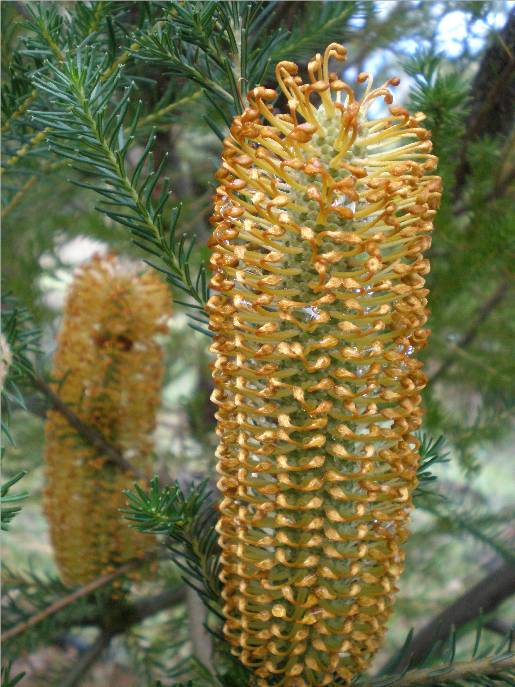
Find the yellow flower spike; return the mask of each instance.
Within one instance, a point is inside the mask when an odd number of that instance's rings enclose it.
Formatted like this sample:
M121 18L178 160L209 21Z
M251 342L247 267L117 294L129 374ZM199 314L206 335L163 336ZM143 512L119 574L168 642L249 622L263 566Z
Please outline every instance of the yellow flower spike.
M143 272L133 264L113 255L97 256L77 270L67 299L53 367L54 390L85 424L96 429L143 475L149 475L155 419L160 402L164 368L162 347L156 340L157 334L165 332L171 313L171 299L166 285L152 272ZM46 426L45 458L47 469L45 504L56 561L63 580L70 584L82 584L132 559L144 555L153 544L152 539L130 527L118 511L125 506L124 489L132 487L135 476L122 471L84 441L59 412L50 410Z
M427 297L423 276L430 269L422 254L430 244L433 217L440 201L441 179L430 174L436 165L421 112L413 116L393 102L389 87L399 84L394 78L374 90L370 74L360 74L361 98L330 69L329 59L345 60L345 48L334 43L309 63L309 83L303 83L294 64L282 61L276 68L277 81L287 103L287 113L279 114L269 105L277 93L259 86L248 93L249 107L234 120L224 144L213 218L212 288L217 292L208 302L215 357L213 370L219 441L217 453L222 497L218 526L224 591L225 634L241 661L257 674L259 686L310 687L331 684L337 676L347 683L368 666L381 641L403 563L403 548L416 478L418 442L413 433L421 423L420 393L426 381L416 354L426 341ZM390 105L388 115L371 120L367 110L378 97Z

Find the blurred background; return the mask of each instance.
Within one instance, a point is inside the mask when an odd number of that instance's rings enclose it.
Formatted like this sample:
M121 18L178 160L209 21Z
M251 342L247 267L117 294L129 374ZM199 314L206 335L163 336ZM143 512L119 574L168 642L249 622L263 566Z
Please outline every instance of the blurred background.
M349 11L334 21L321 34L320 50L333 38L347 46L349 58L342 77L353 85L359 72L371 71L379 82L392 75L401 76L396 101L427 113L444 181L444 200L436 222L431 251L429 345L423 354L430 383L424 394L426 413L423 432L435 442L442 434L448 461L435 467L438 491L448 498L434 501L414 512L406 569L379 664L401 644L408 629L420 627L498 567L513 548L513 343L515 316L512 293L514 140L513 133L515 4L511 2L386 2L326 3L278 2L268 30L291 30L295 40L280 58L307 60L313 39L303 41L328 3ZM3 163L3 288L25 306L42 332L43 368L50 369L66 292L75 268L94 254L112 251L141 260L143 252L131 243L127 230L97 211L98 196L68 182L75 173L50 154L43 140L20 156L6 136ZM183 307L176 304L166 340L167 373L156 433L156 474L185 481L195 476L214 476L215 438L207 336L191 328ZM184 203L179 231L198 236L197 264L206 258L214 179L221 143L203 119L210 105L201 98L153 122L157 124L156 157L167 151L173 201ZM4 480L26 468L23 488L30 493L3 543L4 572L34 569L40 574L56 573L40 498L44 479L42 452L45 406L40 396L26 389L26 410L14 409L9 425L17 445L5 447L3 466ZM150 657L158 621L154 619L114 642L106 659L97 665L83 684L139 685L145 661L131 662L131 655ZM158 65L147 64L137 86L149 112L157 112L165 97L178 99L192 87L183 76L173 77ZM70 645L45 647L19 663L33 674L23 685L43 685L47 669L77 652L89 636L85 630ZM4 79L8 81L13 50L25 33L26 2L3 2L2 6ZM487 619L492 637L507 629L515 607L507 591ZM180 632L184 611L175 609L159 619L172 632ZM75 11L71 2L52 3L61 15ZM143 69L137 62L129 67L140 77Z

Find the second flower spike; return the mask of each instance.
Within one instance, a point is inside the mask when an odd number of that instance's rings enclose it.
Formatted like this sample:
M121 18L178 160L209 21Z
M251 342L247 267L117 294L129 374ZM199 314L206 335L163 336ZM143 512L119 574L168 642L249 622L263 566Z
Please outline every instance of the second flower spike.
M171 315L171 301L168 288L155 274L114 255L96 257L76 271L67 299L53 367L54 390L81 422L97 431L136 469L145 476L150 477L153 429L160 402L164 368L162 347L155 337L167 330L167 323ZM153 544L153 539L132 529L119 512L125 505L123 490L133 485L135 477L114 464L80 435L58 410L50 410L46 426L45 458L47 466L47 482L45 504L56 561L63 580L70 584L84 584L128 561L143 556Z

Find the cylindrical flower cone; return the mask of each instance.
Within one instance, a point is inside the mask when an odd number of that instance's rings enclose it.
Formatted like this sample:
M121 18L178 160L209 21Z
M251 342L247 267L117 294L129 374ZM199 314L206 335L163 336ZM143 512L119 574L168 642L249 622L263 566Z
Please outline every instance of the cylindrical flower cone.
M84 424L97 430L140 473L148 476L151 469L152 435L160 402L164 370L163 351L156 337L165 331L171 312L171 299L167 287L157 276L113 255L95 257L77 270L67 298L53 369L53 389ZM127 503L122 490L132 486L135 480L133 475L112 464L73 429L58 411L50 410L46 426L45 460L47 467L45 504L56 561L63 580L71 584L82 584L132 559L144 556L153 543L153 539L129 527L119 511Z
M418 462L416 431L421 422L420 393L426 381L416 354L426 342L427 296L423 277L430 268L422 254L430 245L429 235L440 196L440 179L430 173L436 165L421 112L411 116L403 107L393 106L375 120L367 112L378 97L391 106L394 78L374 90L370 74L359 74L360 97L329 68L331 59L344 60L345 48L334 43L308 64L309 82L303 83L293 62L279 62L275 72L287 113L280 114L268 104L277 92L260 86L248 93L249 107L234 120L224 145L213 219L212 286L216 292L208 303L215 355L213 400L217 405L219 487L222 493L218 530L221 549L225 634L243 663L254 671L260 686L320 687L340 678L345 684L368 666L381 641L403 563L402 543L405 539Z

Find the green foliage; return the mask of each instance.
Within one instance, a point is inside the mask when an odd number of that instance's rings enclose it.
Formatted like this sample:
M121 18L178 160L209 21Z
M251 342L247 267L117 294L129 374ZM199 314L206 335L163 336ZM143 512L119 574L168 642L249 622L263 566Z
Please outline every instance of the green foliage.
M447 440L453 447L457 460L464 471L469 475L477 474L481 469L481 464L478 459L481 449L486 449L493 441L500 440L510 431L509 420L513 411L513 401L508 394L497 393L493 401L485 400L484 405L476 409L468 415L465 422L460 413L444 407L439 400L430 397L428 404L428 411L426 419L426 426L430 429L437 427L443 432ZM484 378L485 388L489 378L487 369ZM452 379L456 379L458 372L453 375L452 371L448 376Z
M275 62L281 59L304 60L323 43L341 38L349 19L357 14L358 2L311 3L301 25L289 31L281 26L271 30L279 6L276 2L243 2L218 2L171 3L151 32L141 31L136 38L137 50L133 51L136 59L161 65L174 77L187 79L200 87L223 123L228 126L232 117L244 108L248 91L268 78ZM211 115L207 120L215 132L223 137Z
M24 500L29 494L25 491L14 494L9 493L11 488L27 474L27 471L22 470L13 477L2 484L0 488L1 506L0 517L1 515L1 529L7 531L12 520L21 510L21 505L11 505L13 504L19 504L19 502Z
M413 77L414 83L410 93L410 105L413 110L419 110L427 114L427 126L432 132L438 143L443 143L441 136L445 135L447 143L453 141L457 146L464 131L464 116L466 112L470 84L454 71L446 73L445 68L446 64L443 56L427 50L422 50L403 63L403 67L407 74Z
M218 547L214 527L216 516L212 501L207 490L207 481L196 486L192 485L185 494L178 483L161 487L158 478L153 478L147 491L136 485L133 491L126 492L128 499L127 519L140 531L166 535L168 548L175 555L174 562L184 572L184 581L197 591L209 609L219 615L220 585L218 574Z
M145 685L150 685L154 683L156 676L162 676L167 680L175 680L191 673L192 667L192 659L189 635L188 617L184 608L179 608L167 613L168 617L158 624L158 632L145 632L145 628L138 627L127 632L123 638L123 643L129 654L132 668Z
M425 433L420 434L420 464L417 472L418 486L414 494L414 502L417 507L431 514L436 520L434 528L456 536L466 533L493 550L506 561L515 563L515 557L509 541L509 535L505 531L505 524L513 521L515 514L512 510L505 510L495 514L488 511L483 503L474 502L469 505L462 503L467 500L461 495L461 509L453 504L452 496L443 489L434 489L438 479L431 469L438 465L443 465L450 462L449 454L446 448L445 438L441 436L435 440Z
M16 120L25 108L26 104L33 99L33 87L31 82L27 77L26 65L25 64L22 55L16 54L9 66L9 79L6 85L2 89L1 99L2 119L3 119L2 132L7 132L9 128L16 125Z
M514 509L504 509L494 515L483 507L467 508L459 508L452 505L447 498L444 502L425 501L421 507L437 518L436 527L455 536L462 536L465 532L479 542L487 546L508 562L515 563L515 556L509 531L507 532L506 523L513 522L515 515Z
M219 553L214 527L216 515L206 482L191 486L185 493L178 484L160 486L158 478L153 478L147 491L136 485L133 492L127 492L129 507L126 512L127 518L141 531L163 535L168 549L172 554L175 565L182 571L184 581L197 592L215 619L222 620L220 608ZM215 641L216 665L216 676L198 661L188 657L176 663L177 673L167 675L172 678L185 670L197 675L193 683L196 687L240 687L251 683L250 672L232 657L219 631L219 621L213 627L208 626L207 631L212 634ZM174 685L190 683L174 683Z
M28 623L35 614L48 608L71 592L72 589L63 584L57 576L30 570L20 574L4 567L2 622L3 631L6 632L24 623ZM10 655L26 651L33 651L38 647L46 645L66 630L76 625L81 626L91 624L105 613L112 591L111 587L104 587L87 596L83 596L42 620L33 626L29 624L24 632L6 640L6 650Z
M27 311L17 305L15 300L10 295L2 295L2 332L9 348L10 360L3 386L1 392L2 414L1 425L2 432L10 443L14 446L14 440L9 429L9 418L14 408L25 408L24 398L20 385L28 378L32 377L34 370L34 357L39 352L40 342L40 331L33 326L30 316ZM0 489L1 506L0 510L1 522L1 529L7 531L13 518L23 509L20 504L29 494L25 491L14 493L10 493L11 488L16 484L27 474L27 470L21 470L1 484Z
M441 435L435 440L425 433L421 433L420 438L421 444L419 449L420 457L420 461L417 473L418 485L414 495L414 501L417 506L422 499L436 495L430 487L434 486L437 477L430 469L440 464L444 464L449 462L448 454L445 450L445 438Z
M443 57L427 50L423 50L402 64L408 74L413 77L414 83L410 93L410 110L426 113L425 126L431 131L435 154L440 158L438 172L442 177L444 192L443 211L453 183L453 175L458 162L466 127L466 118L468 110L470 83L459 70L448 71Z
M79 49L75 58L67 59L60 68L49 63L50 74L45 77L35 77L34 82L37 87L51 96L54 109L49 112L38 112L39 121L49 127L53 151L63 157L71 160L78 171L97 179L103 184L75 182L83 188L90 189L106 198L98 208L112 219L128 227L135 238L134 243L163 262L165 267L156 266L172 284L187 293L200 306L206 301L208 292L205 268L201 266L195 279L191 276L189 261L194 245L193 241L187 242L185 235L177 242L175 234L181 206L174 206L170 212L168 205L170 188L168 178L160 179L167 157L161 160L155 170L151 150L155 137L151 135L133 171L128 171L127 157L136 132L141 106L137 106L126 129L124 127L131 103L132 86L127 86L115 107L110 108L110 99L120 84L119 70L104 78L109 62L104 55L100 60L97 51ZM153 201L152 194L160 180L162 185L157 202Z
M366 8L360 3L352 0L343 2L336 0L332 2L313 2L307 4L306 13L299 24L293 26L291 30L275 48L272 53L272 63L282 60L299 61L305 62L320 50L320 45L326 45L334 41L342 43L352 31L348 21L352 19L359 19L369 9L374 12L373 6Z
M371 687L408 687L412 684L425 684L435 687L446 685L450 687L488 687L512 685L514 665L510 660L513 656L513 636L511 632L495 643L484 639L482 618L480 617L475 629L475 634L470 657L469 670L466 669L466 661L458 659L458 635L454 627L445 642L438 641L429 649L424 660L416 669L410 670L410 660L414 634L412 629L408 634L401 649L381 670L379 675L371 680L359 679L355 682L356 686ZM493 671L487 675L481 674L477 671L480 661L489 664ZM506 665L506 670L495 671L496 664ZM453 669L462 673L458 676L454 673ZM406 666L400 670L400 666Z
M409 687L417 685L427 685L431 687L508 687L514 683L512 636L508 635L496 644L482 639L482 628L479 623L476 631L470 658L466 661L457 659L457 632L452 632L443 649L444 655L440 661L436 662L434 656L443 648L435 645L423 663L415 669L409 669L409 654L413 638L413 632L409 633L401 650L394 660L387 664L377 677L371 679L364 676L352 682L354 687ZM241 687L249 682L232 682L236 676L228 673L216 677L203 675L196 679L178 683L174 682L175 687ZM407 661L407 667L399 671L395 669ZM153 687L165 687L165 683L158 681ZM476 672L480 667L486 674ZM343 684L337 680L333 687Z
M2 295L2 332L7 342L12 357L1 393L3 411L2 424L2 430L12 440L9 433L7 422L11 410L15 407L25 408L24 398L20 385L34 375L34 358L40 350L40 329L34 326L32 319L27 310L19 306L16 301L10 294Z
M11 675L12 667L12 663L11 661L1 669L1 687L14 687L22 680L26 673L18 673L15 675Z
M161 65L168 70L171 76L185 78L201 87L227 124L235 113L241 112L246 92L260 81L270 62L269 53L280 39L280 33L266 37L267 17L274 8L274 3L249 2L197 2L183 4L173 3L166 8L160 21L151 32L142 31L136 36L137 48L133 55L138 59Z

